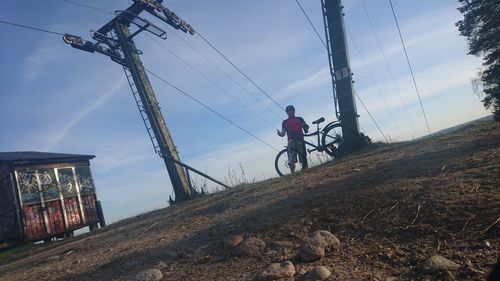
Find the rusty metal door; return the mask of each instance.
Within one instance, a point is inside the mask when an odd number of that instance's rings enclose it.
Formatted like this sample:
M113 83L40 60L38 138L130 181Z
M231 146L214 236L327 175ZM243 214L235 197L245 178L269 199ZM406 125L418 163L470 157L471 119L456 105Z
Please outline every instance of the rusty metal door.
M42 209L41 204L31 204L23 206L23 212L25 223L25 235L28 240L34 240L43 238L47 236L47 232L46 227L44 222L44 218Z
M84 225L83 222L79 199L78 198L78 192L76 184L75 176L72 168L61 168L57 169L57 173L62 194L64 198L64 207L66 214L68 226L68 230L73 230L81 227Z
M20 194L25 230L25 235L28 240L33 240L45 237L48 234L44 220L43 208L41 203L40 192L37 177L35 170L28 170L22 171L15 172Z
M75 167L75 171L78 184L79 185L85 219L87 224L93 224L98 222L98 218L96 206L96 201L95 188L93 180L91 174L90 167L86 166Z
M82 200L83 206L84 211L87 224L97 223L98 221L97 211L95 203L96 199L96 195L90 194L92 195L86 195L82 196Z
M46 214L47 220L47 228L49 234L54 235L65 233L65 229L64 218L61 204L60 200L54 200L45 202L45 206L44 210Z
M65 227L64 216L61 203L61 199L59 189L57 183L57 179L53 167L48 169L41 169L37 170L37 175L41 193L41 197L45 220L47 231L49 235L55 235L65 233Z
M82 226L82 221L80 213L79 203L77 197L71 197L69 198L65 198L64 201L64 209L65 207L68 223L68 230L73 230Z

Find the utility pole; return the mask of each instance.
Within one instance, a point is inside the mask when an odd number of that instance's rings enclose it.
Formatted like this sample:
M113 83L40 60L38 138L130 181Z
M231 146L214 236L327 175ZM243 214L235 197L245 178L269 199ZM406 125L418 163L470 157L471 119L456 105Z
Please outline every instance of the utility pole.
M76 48L93 53L97 52L106 55L116 62L122 65L141 115L156 153L163 158L174 190L176 202L188 200L192 197L192 188L183 167L191 168L181 162L171 135L162 114L146 72L139 57L142 52L137 49L132 38L143 31L147 31L161 38L166 39L166 32L145 19L138 17L140 13L145 10L166 23L187 33L194 34L192 27L167 8L162 5L160 0L133 0L133 4L126 10L116 12L116 17L98 30L93 32L92 36L97 42L84 41L81 37L65 34L63 38L65 42ZM136 30L131 34L130 27Z
M343 7L340 0L321 0L325 29L325 33L327 40L329 61L333 87L335 108L336 115L340 122L347 128L343 128L344 141L340 149L345 152L350 152L356 149L356 145L360 139L358 117L354 94L352 84L352 73L351 71L343 18L344 15L342 11Z

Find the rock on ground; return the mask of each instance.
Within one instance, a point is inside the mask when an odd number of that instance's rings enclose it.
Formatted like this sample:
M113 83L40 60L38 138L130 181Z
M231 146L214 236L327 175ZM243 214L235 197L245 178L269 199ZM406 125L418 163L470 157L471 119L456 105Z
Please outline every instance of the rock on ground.
M322 258L325 254L325 248L331 248L336 249L340 247L340 240L334 235L328 231L324 230L318 230L309 235L309 237L303 242L299 248L299 254L302 261L307 262L314 261Z
M157 281L162 279L163 277L163 275L161 271L157 269L146 269L148 270L144 270L138 273L133 280L136 281Z
M438 255L434 255L429 258L423 263L419 266L420 270L426 273L433 273L452 270L456 270L460 268L460 265L459 265L452 261L448 259Z
M289 261L284 261L280 263L274 263L268 266L264 271L259 274L258 279L261 280L274 280L293 277L295 273L295 268L293 264Z
M329 269L327 267L323 266L319 266L312 268L304 277L304 278L300 280L305 281L315 281L324 280L330 277L331 273Z
M308 242L304 242L300 247L299 249L299 253L301 260L305 262L309 262L314 261L320 259L325 256L325 252L324 248L314 244L312 244Z
M331 247L335 249L339 247L340 245L340 240L334 235L330 232L325 230L317 230L310 235L308 240L312 243L324 248Z
M231 251L232 256L255 256L260 254L264 248L265 248L266 244L263 240L256 238L249 238L244 240L244 241Z
M236 247L241 244L244 240L244 238L240 235L233 235L225 240L224 243L224 247L225 249L230 250Z

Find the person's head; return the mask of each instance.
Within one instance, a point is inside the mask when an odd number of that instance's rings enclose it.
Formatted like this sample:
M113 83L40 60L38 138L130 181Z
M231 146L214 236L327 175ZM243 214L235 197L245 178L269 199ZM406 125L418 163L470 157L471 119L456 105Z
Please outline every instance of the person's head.
M287 114L289 117L293 117L295 114L295 110L294 106L290 105L288 105L285 110Z

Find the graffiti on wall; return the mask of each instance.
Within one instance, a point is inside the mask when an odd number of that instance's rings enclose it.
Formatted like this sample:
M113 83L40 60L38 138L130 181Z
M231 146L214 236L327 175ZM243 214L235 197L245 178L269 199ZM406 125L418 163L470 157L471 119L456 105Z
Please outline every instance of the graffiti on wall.
M93 194L95 193L95 189L90 170L90 167L77 167L76 170L76 174L78 183L80 187L80 191L82 195Z
M70 168L65 168L61 169L57 169L62 192L64 197L69 197L76 196L77 193L76 186L74 178L73 170Z
M40 196L38 188L38 184L36 176L36 171L19 171L17 175L18 182L21 195L22 202L26 204L29 203L34 203L40 201Z
M54 169L45 169L41 170L38 170L38 175L40 182L41 190L43 194L43 196L45 200L49 200L58 199L59 197L59 191L57 185L56 177L55 176Z

